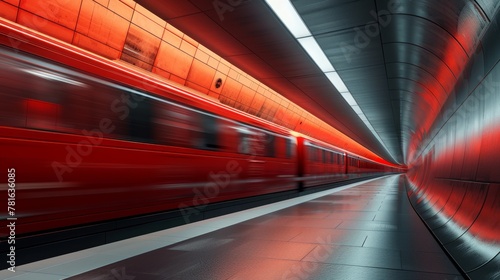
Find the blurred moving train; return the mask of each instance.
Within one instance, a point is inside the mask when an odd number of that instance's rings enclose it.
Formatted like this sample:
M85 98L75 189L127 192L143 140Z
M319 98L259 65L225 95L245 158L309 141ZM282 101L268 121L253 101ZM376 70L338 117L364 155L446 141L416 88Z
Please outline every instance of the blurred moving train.
M191 89L173 84L154 76L112 61L5 22L0 22L0 69L1 73L0 108L0 142L2 171L14 167L16 176L16 214L19 218L16 228L17 235L28 234L101 221L202 205L210 203L297 189L302 189L363 176L400 171L394 167L382 165L252 116L198 94Z

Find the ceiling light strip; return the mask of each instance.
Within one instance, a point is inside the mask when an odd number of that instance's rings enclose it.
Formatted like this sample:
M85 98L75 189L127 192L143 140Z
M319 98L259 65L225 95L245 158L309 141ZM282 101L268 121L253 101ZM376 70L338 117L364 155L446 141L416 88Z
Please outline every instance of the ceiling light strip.
M297 12L292 4L287 0L266 0L267 3L278 17L282 21L292 34L296 38L300 38L309 36L313 36L312 35L300 16Z
M323 72L336 73L334 68L325 54L313 36L307 36L309 37L297 38L298 41Z
M397 162L394 157L366 117L343 81L336 71L332 64L311 33L301 17L296 10L292 3L288 0L266 0L267 3L273 11L301 45L311 58L318 66L360 118L385 149L394 161Z

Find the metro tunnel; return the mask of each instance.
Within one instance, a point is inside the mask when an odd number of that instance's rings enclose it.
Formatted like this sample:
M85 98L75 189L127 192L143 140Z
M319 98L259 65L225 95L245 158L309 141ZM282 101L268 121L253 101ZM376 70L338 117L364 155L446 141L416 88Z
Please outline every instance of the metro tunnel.
M200 0L171 1L131 0L0 0L0 157L3 225L0 233L1 279L431 279L500 279L500 2L492 0Z

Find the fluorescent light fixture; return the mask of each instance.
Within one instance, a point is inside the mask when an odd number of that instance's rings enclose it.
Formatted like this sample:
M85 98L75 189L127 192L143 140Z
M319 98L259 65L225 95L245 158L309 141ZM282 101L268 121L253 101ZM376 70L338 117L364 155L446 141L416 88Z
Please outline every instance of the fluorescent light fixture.
M289 0L266 0L267 3L293 35L296 38L306 37L312 35L300 16L297 12L294 7Z
M312 35L300 16L297 12L292 4L289 0L265 0L271 8L302 46L323 72L331 71L335 71L335 70L315 39Z
M373 134L386 150L395 162L397 162L369 121L360 108L345 84L338 74L328 58L315 39L312 35L290 0L266 0L267 3L274 12L291 33L298 41L304 49L348 103Z
M363 113L359 106L357 105L351 105L351 106L358 115L364 114Z
M335 71L335 70L331 63L321 48L318 44L314 37L310 36L309 37L305 37L297 39L302 46L323 72L330 72Z
M350 93L351 92L341 92L342 97L344 98L351 107L353 106L357 106L357 103L353 97Z
M344 83L340 77L337 72L329 72L325 73L327 77L336 88L339 92L343 93L344 92L349 92L349 91ZM349 95L351 95L350 92Z

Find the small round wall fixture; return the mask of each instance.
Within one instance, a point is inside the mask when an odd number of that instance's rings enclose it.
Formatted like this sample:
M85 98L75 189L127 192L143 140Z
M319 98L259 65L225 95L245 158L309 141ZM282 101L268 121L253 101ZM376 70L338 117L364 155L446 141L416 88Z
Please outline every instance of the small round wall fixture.
M216 89L217 88L220 88L222 84L222 79L220 78L218 78L215 84Z

